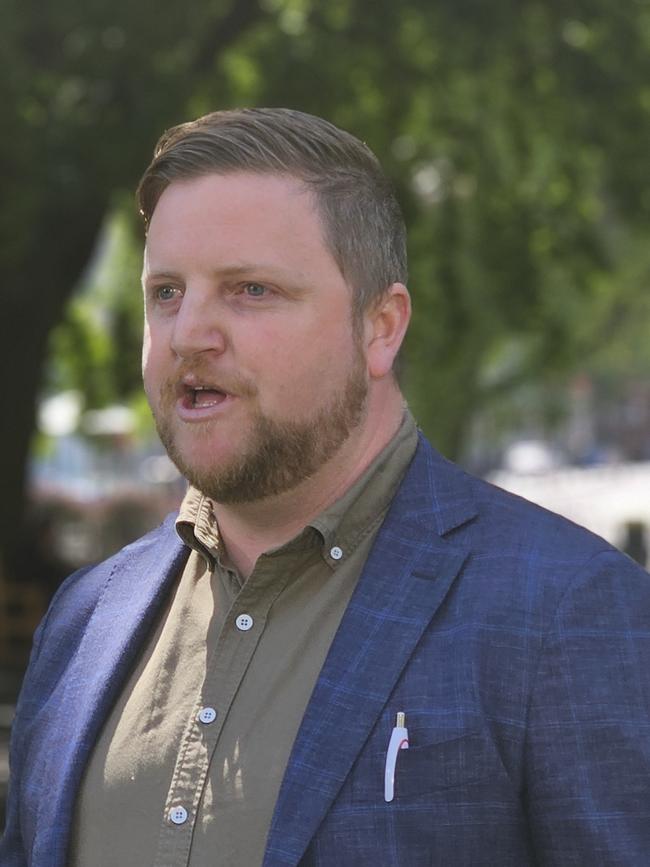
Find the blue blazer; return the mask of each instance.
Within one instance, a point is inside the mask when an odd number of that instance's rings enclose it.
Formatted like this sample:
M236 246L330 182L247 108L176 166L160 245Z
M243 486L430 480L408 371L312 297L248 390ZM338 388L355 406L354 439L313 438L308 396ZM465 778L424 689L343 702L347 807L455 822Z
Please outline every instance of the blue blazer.
M528 865L634 867L650 864L650 577L625 556L585 530L468 475L438 456L423 439L377 538L314 689L288 763L267 842L263 867L524 867ZM187 554L175 535L173 518L105 563L69 577L37 632L13 732L7 830L0 847L1 867L64 867L76 791L97 735ZM392 728L399 711L405 712L411 747L398 753L393 802L384 801L384 762Z

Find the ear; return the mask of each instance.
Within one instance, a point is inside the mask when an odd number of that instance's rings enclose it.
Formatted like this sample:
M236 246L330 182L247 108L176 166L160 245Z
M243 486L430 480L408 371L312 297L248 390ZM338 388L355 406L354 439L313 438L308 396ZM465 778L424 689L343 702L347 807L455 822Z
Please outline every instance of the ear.
M367 364L370 378L379 379L391 372L394 360L402 343L410 320L411 312L410 297L406 286L400 283L394 283L384 293L378 303L367 312L365 327Z

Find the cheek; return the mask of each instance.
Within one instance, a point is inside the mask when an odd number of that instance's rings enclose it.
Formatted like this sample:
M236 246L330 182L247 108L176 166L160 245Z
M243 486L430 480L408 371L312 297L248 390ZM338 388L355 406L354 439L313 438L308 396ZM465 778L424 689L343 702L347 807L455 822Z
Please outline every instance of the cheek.
M155 360L155 346L151 339L149 332L145 331L143 342L142 357L142 375L146 385L148 379L150 379L156 367Z
M286 408L294 407L300 408L306 404L312 405L323 399L332 392L343 388L353 364L354 357L351 345L346 341L321 340L318 335L306 343L289 345L286 341L284 346L273 352L263 375L266 382Z
M145 392L150 399L157 394L163 382L169 374L169 354L163 342L156 339L156 334L145 327L143 343L142 360L142 374Z
M258 399L263 410L270 413L278 412L282 414L296 411L302 415L302 407L306 400L314 398L314 347L304 346L301 342L285 338L266 345L266 351L260 352L258 346L255 352L255 357L249 356L245 364L256 383Z
M152 346L150 329L146 323L145 323L142 348L142 358L141 362L143 379L145 377L151 355L151 350Z
M165 363L170 354L170 338L167 330L158 326L153 327L149 322L145 321L143 337L143 348L142 353L143 365L143 369L149 369Z

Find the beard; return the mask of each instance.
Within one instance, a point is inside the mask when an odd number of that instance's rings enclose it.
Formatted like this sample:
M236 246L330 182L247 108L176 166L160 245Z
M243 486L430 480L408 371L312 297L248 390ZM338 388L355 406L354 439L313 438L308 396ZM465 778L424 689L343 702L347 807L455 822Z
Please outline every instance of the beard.
M365 417L368 389L365 361L358 347L353 366L343 389L306 420L275 420L258 410L252 418L249 435L240 454L209 468L192 466L191 455L181 453L177 445L172 422L175 390L171 383L163 388L159 410L152 409L159 437L170 458L189 483L215 502L223 504L239 504L255 502L287 492L312 476L336 454ZM200 433L208 439L219 422L207 421ZM256 391L249 385L242 390L251 398Z

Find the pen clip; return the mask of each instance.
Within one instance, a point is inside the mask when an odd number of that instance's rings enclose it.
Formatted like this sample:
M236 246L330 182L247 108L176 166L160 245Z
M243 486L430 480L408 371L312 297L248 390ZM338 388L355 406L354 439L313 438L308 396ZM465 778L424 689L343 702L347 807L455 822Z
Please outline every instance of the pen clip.
M387 803L392 801L394 797L394 781L397 758L400 750L409 748L408 731L405 724L405 715L402 711L397 714L396 724L392 731L386 756L384 784L384 798Z

